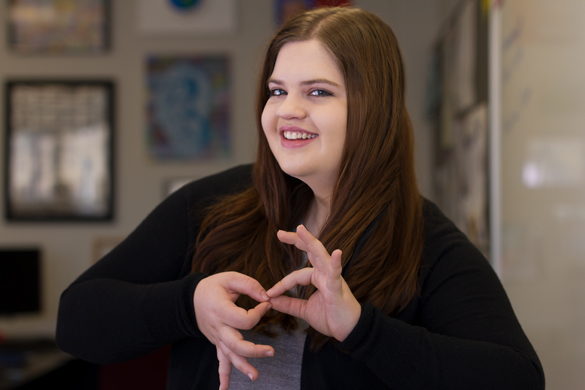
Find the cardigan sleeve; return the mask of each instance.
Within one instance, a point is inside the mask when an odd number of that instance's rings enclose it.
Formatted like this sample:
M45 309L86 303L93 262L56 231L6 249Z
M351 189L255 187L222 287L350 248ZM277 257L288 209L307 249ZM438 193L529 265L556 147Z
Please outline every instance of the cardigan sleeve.
M72 283L61 295L57 323L57 343L61 349L81 359L100 364L117 363L137 358L165 345L189 337L204 337L197 328L193 304L193 295L198 282L206 276L199 273L190 274L190 264L198 229L198 217L195 213L222 195L242 187L237 184L249 183L249 167L238 167L224 173L212 176L192 183L175 192L154 209L124 241Z
M406 309L407 313L394 318L382 314L380 310L367 303L362 306L362 314L356 327L343 343L336 344L340 350L349 351L352 357L362 362L374 372L378 378L390 388L413 389L544 389L544 375L539 359L517 320L503 287L489 263L447 219L436 209L428 216L425 258L422 263L420 293Z

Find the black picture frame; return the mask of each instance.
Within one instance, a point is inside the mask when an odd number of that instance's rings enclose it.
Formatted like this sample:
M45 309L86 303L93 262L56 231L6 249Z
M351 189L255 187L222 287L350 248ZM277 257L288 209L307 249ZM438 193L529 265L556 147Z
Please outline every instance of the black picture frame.
M110 50L111 40L111 11L110 0L56 0L34 1L8 0L6 6L7 43L10 50L17 54L49 54L101 54Z
M5 217L7 221L28 221L32 222L55 221L111 221L114 216L114 108L115 85L113 81L107 80L7 80L5 84L5 171L4 178L5 200Z

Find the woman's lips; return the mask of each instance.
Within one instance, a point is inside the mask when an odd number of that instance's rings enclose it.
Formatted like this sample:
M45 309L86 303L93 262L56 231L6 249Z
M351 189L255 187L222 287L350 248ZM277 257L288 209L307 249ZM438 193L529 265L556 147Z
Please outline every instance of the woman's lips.
M288 148L302 147L313 141L314 139L318 137L318 134L312 133L305 130L301 128L290 126L284 126L279 129L281 137L281 143L283 147Z
M280 138L282 146L286 148L296 148L304 146L308 144L320 135L312 133L302 129L296 128L290 128L280 128Z

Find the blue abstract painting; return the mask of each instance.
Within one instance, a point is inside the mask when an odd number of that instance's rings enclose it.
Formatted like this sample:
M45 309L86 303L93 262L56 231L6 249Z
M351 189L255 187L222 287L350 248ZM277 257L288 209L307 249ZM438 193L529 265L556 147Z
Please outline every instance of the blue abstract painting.
M148 56L147 61L147 139L150 152L155 159L166 160L193 160L222 158L229 157L231 149L230 134L230 92L229 59L225 56Z

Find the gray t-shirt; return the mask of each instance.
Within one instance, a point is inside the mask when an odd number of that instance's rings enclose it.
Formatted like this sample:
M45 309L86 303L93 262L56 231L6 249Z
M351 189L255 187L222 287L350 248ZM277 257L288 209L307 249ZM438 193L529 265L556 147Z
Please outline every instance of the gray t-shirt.
M259 376L256 381L252 381L233 366L230 378L230 389L238 390L253 389L262 389L281 390L300 389L301 366L304 346L308 324L304 321L298 318L299 325L296 330L288 334L279 326L274 326L270 329L279 335L273 338L251 331L241 331L243 338L256 344L270 345L274 347L275 353L273 357L259 358L248 358L248 361L259 371Z
M232 366L230 378L230 389L238 390L255 389L287 390L300 389L301 366L306 335L305 331L309 328L309 324L300 318L296 318L298 325L297 329L287 334L279 325L272 325L270 330L278 335L275 339L252 331L240 331L245 339L256 344L270 345L275 349L274 357L258 358L248 358L249 363L258 370L259 374L257 381L251 381L249 377ZM297 297L299 286L296 286L288 292ZM307 255L303 251L303 260L307 262Z

